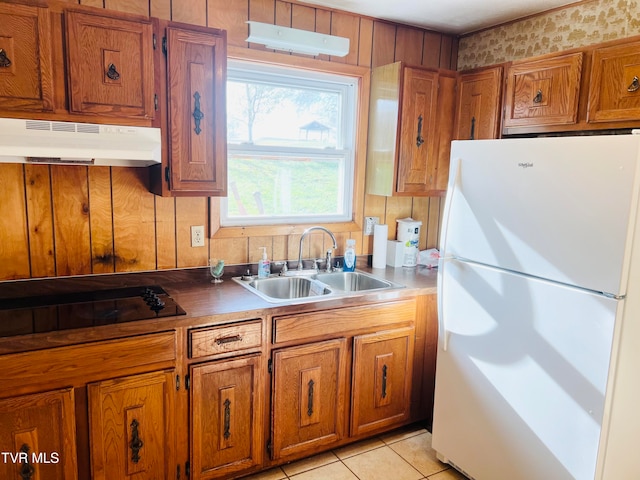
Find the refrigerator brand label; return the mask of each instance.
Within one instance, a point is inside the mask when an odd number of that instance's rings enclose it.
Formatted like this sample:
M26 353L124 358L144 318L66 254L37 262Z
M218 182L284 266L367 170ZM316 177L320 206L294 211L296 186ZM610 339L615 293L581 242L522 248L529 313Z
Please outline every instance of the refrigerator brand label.
M519 161L518 166L524 168L524 169L535 166L534 165L533 162L520 162Z

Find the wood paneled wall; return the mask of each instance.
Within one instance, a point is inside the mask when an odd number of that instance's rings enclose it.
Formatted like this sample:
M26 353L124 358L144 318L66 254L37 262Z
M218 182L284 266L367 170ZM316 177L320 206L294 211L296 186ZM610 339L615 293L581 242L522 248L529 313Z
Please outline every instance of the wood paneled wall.
M207 198L162 198L148 192L148 170L143 168L63 166L0 164L0 280L156 270L205 266L211 250L233 263L257 262L259 256L258 246L268 244L275 260L298 258L298 237L248 237L208 239L205 247L191 248L190 243L190 225L209 225L210 208L217 208L218 201L208 202ZM276 0L81 0L81 4L182 22L227 29L229 45L255 49L265 49L260 45L247 44L248 19L350 37L350 53L344 58L321 56L321 60L371 67L402 60L410 64L456 69L457 40L450 36L337 11L311 7L301 3ZM364 216L376 216L389 225L389 236L395 239L396 219L410 216L423 222L421 248L436 247L443 202L441 198L391 198L367 196L364 203ZM359 253L371 253L372 239L359 232L348 232L357 242ZM339 256L345 246L341 241Z

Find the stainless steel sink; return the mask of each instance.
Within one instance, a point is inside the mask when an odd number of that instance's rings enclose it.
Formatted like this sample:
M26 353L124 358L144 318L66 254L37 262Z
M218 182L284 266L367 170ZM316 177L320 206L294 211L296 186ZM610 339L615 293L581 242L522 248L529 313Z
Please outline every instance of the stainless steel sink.
M318 273L315 278L335 289L347 292L352 292L391 288L395 285L393 283L365 273L364 272L340 272Z
M248 282L240 279L240 283L256 293L260 296L270 301L279 300L288 300L309 297L321 296L330 294L332 291L328 286L308 277L273 277L262 279L254 279Z
M305 301L314 301L361 294L369 291L401 288L405 286L388 281L367 273L357 271L355 272L313 272L308 275L304 275L272 277L264 279L255 279L243 280L240 276L232 279L255 294L272 303L291 303Z

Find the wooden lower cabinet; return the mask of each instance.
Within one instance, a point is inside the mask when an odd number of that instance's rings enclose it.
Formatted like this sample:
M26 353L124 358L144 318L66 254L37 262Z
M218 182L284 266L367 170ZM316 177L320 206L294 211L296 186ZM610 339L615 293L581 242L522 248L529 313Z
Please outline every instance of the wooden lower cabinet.
M262 431L263 419L263 387L261 354L246 357L195 365L190 368L191 386L190 398L191 414L191 479L205 479L218 478L248 469L262 464L264 447Z
M272 459L279 459L305 451L312 451L321 446L337 442L344 436L344 415L346 399L345 395L347 378L347 338L337 339L281 349L273 352L272 383L272 438L271 453Z
M175 372L173 370L137 375L92 383L87 386L89 403L91 467L93 480L146 479L164 479L175 478L175 447L174 408Z
M4 453L0 466L0 479L58 479L73 480L77 479L74 401L73 388L59 390L16 397L0 400L0 451Z
M415 332L414 326L389 331L358 336L354 337L352 402L351 423L351 435L355 436L396 424L409 419L410 414L411 386Z

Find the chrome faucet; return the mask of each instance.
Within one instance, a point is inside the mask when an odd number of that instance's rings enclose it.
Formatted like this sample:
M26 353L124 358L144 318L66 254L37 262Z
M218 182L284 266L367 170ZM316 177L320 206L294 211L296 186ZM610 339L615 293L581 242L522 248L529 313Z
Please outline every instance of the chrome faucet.
M304 238L312 231L316 230L320 230L328 234L331 238L333 242L333 247L327 250L326 259L326 271L329 272L331 271L332 254L332 250L337 249L337 243L336 239L334 235L331 231L324 227L320 226L314 226L306 229L302 234L300 239L299 250L299 256L298 261L297 270L303 270L302 257L302 247Z

